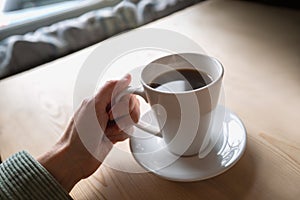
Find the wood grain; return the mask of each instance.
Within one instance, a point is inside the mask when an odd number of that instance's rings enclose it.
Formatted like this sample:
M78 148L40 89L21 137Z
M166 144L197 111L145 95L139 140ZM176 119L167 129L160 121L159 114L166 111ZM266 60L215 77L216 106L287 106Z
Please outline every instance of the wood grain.
M225 173L209 180L191 183L180 183L164 180L150 173L125 173L106 166L100 167L93 176L78 183L71 193L74 199L247 199L284 199L295 200L300 198L300 136L299 132L300 114L300 15L299 11L256 4L248 2L234 1L206 1L145 26L173 30L185 35L201 45L209 55L216 57L223 63L225 70L224 88L226 97L226 106L238 114L246 125L248 142L245 154L237 164ZM0 81L0 158L5 159L17 151L24 149L36 156L47 150L60 136L73 111L73 98L74 84L79 69L84 59L94 50L93 46L35 69ZM121 165L139 168L131 156L124 159L119 160ZM128 151L128 140L121 145L124 150Z

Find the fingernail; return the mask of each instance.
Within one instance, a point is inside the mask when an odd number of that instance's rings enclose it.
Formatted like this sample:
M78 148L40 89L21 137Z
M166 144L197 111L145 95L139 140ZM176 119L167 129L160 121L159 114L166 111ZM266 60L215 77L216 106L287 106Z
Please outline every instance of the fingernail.
M109 111L108 115L109 113L109 120L113 120L113 116L112 111Z
M129 102L130 107L130 111L132 111L134 109L135 105L135 97L132 95Z
M137 117L136 117L133 119L134 123L138 123L139 122L139 118Z

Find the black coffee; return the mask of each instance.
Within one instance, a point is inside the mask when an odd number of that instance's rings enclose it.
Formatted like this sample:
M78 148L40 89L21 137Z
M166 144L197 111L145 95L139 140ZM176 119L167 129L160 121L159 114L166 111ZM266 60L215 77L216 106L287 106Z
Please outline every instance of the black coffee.
M205 86L212 82L212 81L211 77L207 74L203 72L197 70L191 69L177 69L179 70L170 71L162 74L157 77L149 84L148 83L149 86L158 90L172 92L180 92L192 90L200 88Z

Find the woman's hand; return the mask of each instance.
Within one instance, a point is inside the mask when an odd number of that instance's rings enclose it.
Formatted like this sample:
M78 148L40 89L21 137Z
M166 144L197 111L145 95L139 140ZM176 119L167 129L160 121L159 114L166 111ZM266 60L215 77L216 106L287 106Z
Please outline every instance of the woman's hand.
M53 147L50 151L44 154L37 159L56 179L68 192L71 190L78 181L91 175L100 165L111 149L114 143L125 140L129 135L125 133L132 128L132 125L138 121L140 113L139 108L139 102L134 95L126 95L117 103L114 102L114 97L127 88L131 80L130 74L118 81L108 81L93 98L84 100L79 108L71 119L62 137Z

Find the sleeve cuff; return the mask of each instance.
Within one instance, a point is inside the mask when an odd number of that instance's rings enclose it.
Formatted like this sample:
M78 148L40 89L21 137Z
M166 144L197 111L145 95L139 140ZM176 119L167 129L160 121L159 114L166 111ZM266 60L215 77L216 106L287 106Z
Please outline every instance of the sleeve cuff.
M46 199L72 199L71 197L45 168L30 155L26 151L22 151L13 155L0 165L0 200L3 194L3 199L37 199L41 200Z

